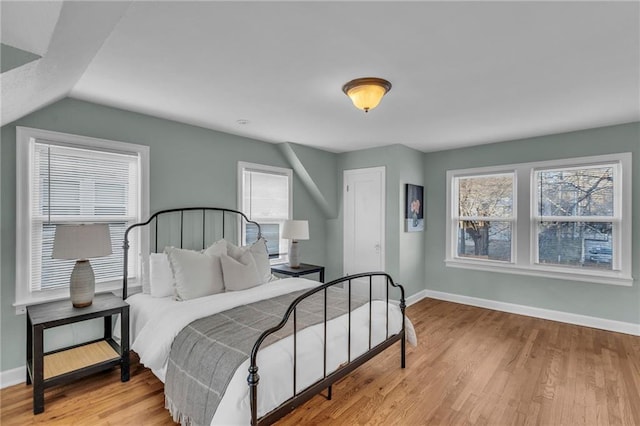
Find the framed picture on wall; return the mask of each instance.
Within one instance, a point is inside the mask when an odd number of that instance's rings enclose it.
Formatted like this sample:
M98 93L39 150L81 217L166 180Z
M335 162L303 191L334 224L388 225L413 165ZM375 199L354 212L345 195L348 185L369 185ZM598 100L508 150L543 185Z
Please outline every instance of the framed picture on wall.
M423 216L424 207L423 194L424 190L423 186L410 184L406 184L406 194L405 201L406 199L405 214L405 232L420 232L424 230L424 214Z

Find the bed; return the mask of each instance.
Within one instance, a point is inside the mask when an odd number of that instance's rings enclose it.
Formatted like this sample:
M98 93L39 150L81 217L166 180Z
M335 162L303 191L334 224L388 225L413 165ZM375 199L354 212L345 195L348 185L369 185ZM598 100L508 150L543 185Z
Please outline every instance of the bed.
M132 225L125 231L123 296L130 305L131 347L140 357L140 361L165 383L165 403L175 421L185 424L271 424L314 396L326 390L326 398L332 399L331 385L395 343L400 341L400 367L405 368L406 339L415 344L415 333L410 321L405 317L404 289L383 271L348 276L326 283L299 278L274 279L268 270L269 260L260 225L236 210L213 207L189 207L159 211L146 221ZM145 267L144 277L150 277L147 290L128 296L129 238L136 231L141 245L135 249L139 252L151 251L149 267ZM210 261L202 256L212 257L214 263L207 263L207 274L213 265L219 265L224 289L203 295L197 285L191 288L191 282L209 282L211 277L194 275L199 266ZM233 245L230 239L239 235L251 235L254 243ZM248 271L253 264L260 278L248 277L235 271ZM384 300L374 300L375 286L384 288ZM261 284L246 287L245 283L257 279ZM167 272L164 257L172 268ZM181 264L180 255L189 260ZM195 258L201 263L188 263Z

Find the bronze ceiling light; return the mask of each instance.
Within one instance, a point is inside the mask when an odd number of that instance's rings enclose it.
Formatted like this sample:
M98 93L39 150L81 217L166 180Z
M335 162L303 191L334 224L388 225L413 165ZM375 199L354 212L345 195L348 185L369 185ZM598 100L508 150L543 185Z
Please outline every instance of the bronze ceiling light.
M368 77L351 80L342 87L343 92L351 99L355 107L362 110L366 113L370 110L375 108L380 102L383 96L390 90L392 86L390 82L380 78Z

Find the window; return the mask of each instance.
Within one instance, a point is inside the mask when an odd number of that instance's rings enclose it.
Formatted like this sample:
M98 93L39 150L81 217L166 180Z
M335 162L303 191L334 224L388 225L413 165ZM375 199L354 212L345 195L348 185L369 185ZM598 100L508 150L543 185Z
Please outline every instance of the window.
M456 177L455 182L457 214L454 219L457 225L456 252L458 257L463 257L510 262L512 257L512 237L514 218L514 173L502 173L504 174Z
M631 286L631 153L600 156L464 170L447 171L448 212L446 262L447 266Z
M614 207L615 182L617 182L619 163L602 165L538 170L534 171L535 181L534 206L536 206L533 217L535 225L536 263L542 264L574 266L609 270L620 269L618 252L615 257L618 262L614 264L613 247L614 239L619 239L620 209Z
M101 140L41 130L18 127L17 135L18 153L17 169L16 306L41 301L68 297L69 280L75 261L52 259L52 254L56 225L68 223L109 223L113 255L91 260L96 279L96 291L121 289L122 281L123 249L122 244L126 228L146 216L148 203L147 187L148 147L120 142ZM137 256L130 256L129 275L133 282L138 275L140 262ZM138 239L134 235L130 253L138 253Z
M288 252L288 241L281 238L282 228L284 221L292 218L292 170L283 168L243 162L238 162L239 179L239 210L246 214L251 220L258 222L261 226L262 234L267 241L267 246L272 262L282 261ZM257 232L256 227L249 224L242 231L241 242L245 244L256 240Z

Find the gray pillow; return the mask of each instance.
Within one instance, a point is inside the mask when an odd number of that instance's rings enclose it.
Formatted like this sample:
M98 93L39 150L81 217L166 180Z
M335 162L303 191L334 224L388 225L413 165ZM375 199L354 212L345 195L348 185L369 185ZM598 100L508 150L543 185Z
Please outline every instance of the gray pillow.
M226 291L236 291L248 289L259 285L263 283L257 271L255 261L253 256L249 251L245 251L237 260L232 257L225 254L221 255L220 258Z
M187 300L219 293L224 292L224 284L221 265L219 256L207 254L195 251L169 247L164 250L168 256L175 279L176 300Z
M249 246L238 247L227 241L227 254L238 261L241 256L248 252L252 255L256 266L257 272L260 278L260 282L263 283L269 282L272 278L271 270L265 238L261 238Z
M223 239L216 241L203 251L204 254L211 256L219 256L222 254L227 254L227 241Z

